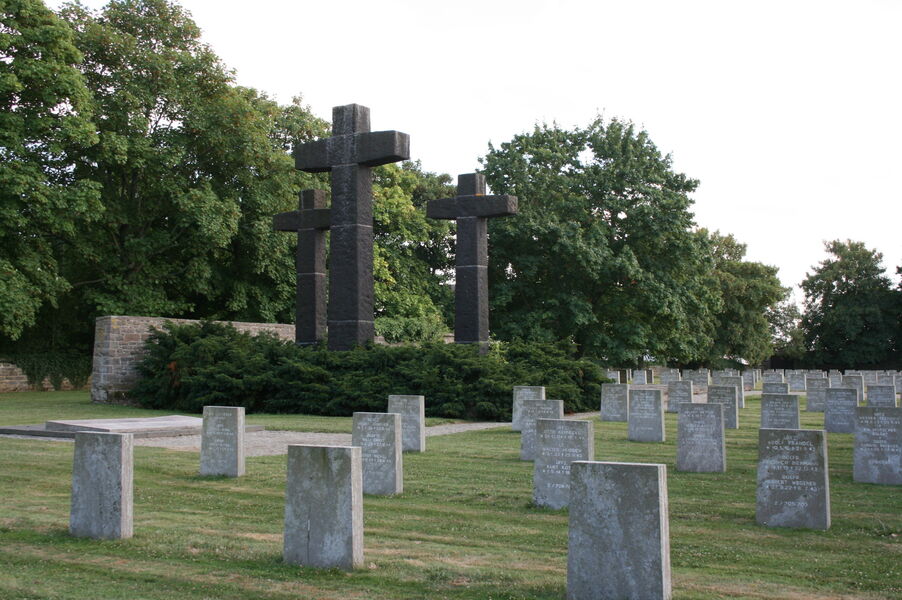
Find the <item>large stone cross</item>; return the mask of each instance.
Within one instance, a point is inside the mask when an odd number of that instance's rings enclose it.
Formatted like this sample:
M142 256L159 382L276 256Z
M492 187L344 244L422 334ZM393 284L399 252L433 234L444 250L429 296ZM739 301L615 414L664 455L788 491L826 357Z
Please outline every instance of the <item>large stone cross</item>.
M331 172L332 203L331 212L330 272L328 310L328 347L333 350L345 350L372 340L374 335L372 167L409 159L409 135L395 131L370 132L369 108L353 104L333 108L333 122L332 137L296 146L294 152L296 169L308 172Z
M309 189L299 193L299 210L281 213L273 216L273 228L278 231L294 231L298 234L297 246L296 315L295 336L297 345L307 345L319 343L325 336L326 325L325 282L325 232L330 227L330 210L325 207L325 191Z
M470 343L487 342L489 335L488 283L487 270L487 218L517 214L517 197L507 195L485 195L485 179L483 175L473 173L458 176L457 197L430 201L427 205L427 216L431 218L457 220L455 307L455 343Z

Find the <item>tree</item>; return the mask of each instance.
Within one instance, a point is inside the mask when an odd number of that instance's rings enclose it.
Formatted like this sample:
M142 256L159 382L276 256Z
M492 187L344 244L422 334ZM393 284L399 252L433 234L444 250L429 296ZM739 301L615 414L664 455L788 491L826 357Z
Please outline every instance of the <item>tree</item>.
M612 364L634 364L649 355L662 360L684 362L702 359L713 337L712 316L720 301L710 282L711 257L704 238L692 232L691 194L698 182L672 170L670 156L662 156L644 131L637 131L631 123L598 118L587 127L566 131L557 126L537 125L533 132L519 135L497 148L491 146L483 162L487 181L494 192L518 196L520 213L512 218L491 220L489 264L493 334L502 339L552 340L572 339L583 354L597 356Z
M54 305L71 284L60 272L55 249L72 238L100 209L96 187L92 181L76 178L73 171L74 159L69 149L81 150L95 143L96 139L88 108L89 94L77 66L82 58L73 41L72 31L38 0L1 0L0 5L0 338L18 339L25 328L34 325L39 311L47 304Z
M896 341L898 337L901 289L894 290L882 264L882 254L865 246L862 242L833 240L824 244L829 256L800 283L806 297L802 325L805 331L805 342L811 352L811 360L821 367L848 368L871 368L890 365L894 357Z
M770 324L773 350L773 359L783 365L793 367L797 366L805 360L807 351L805 345L804 332L801 327L801 312L797 304L789 295L789 289L786 295L779 303L770 307L767 312L767 318Z

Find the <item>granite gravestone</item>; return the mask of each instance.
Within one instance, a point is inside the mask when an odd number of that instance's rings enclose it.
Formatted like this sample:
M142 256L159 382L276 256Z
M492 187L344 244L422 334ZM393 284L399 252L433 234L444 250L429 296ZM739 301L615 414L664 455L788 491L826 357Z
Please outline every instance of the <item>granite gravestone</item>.
M578 461L571 464L571 471L567 571L567 600L584 600L606 598L631 598L647 600L665 600L671 598L671 579L666 465Z
M426 443L425 408L425 397L420 395L389 395L387 413L397 413L402 415L402 452L425 452Z
M203 421L201 443L200 476L222 476L237 477L245 474L245 452L244 445L245 423L245 407L203 406Z
M523 416L522 421L520 459L526 461L534 461L537 449L537 430L536 423L538 419L563 419L564 404L562 400L525 400L522 405Z
M125 539L133 536L133 435L102 432L75 432L74 444L70 520L69 530L72 536L98 539Z
M363 492L361 447L340 447L288 445L283 551L283 558L286 563L321 568L336 568L349 570L363 565Z
M755 377L755 372L752 370L747 370L742 373L743 385L745 390L753 390L757 381Z
M797 394L763 394L761 398L761 418L760 427L770 429L800 429L799 398Z
M613 383L622 383L620 380L620 372L616 370L606 370L606 377L612 380Z
M739 425L738 417L739 413L737 391L735 386L715 386L713 385L708 387L707 402L721 404L725 407L723 413L725 428L738 429Z
M665 442L664 415L661 390L645 389L629 389L628 419L628 440L638 442Z
M676 369L666 369L660 372L660 381L662 385L668 385L675 381L681 381L680 371Z
M902 408L870 407L860 407L856 409L857 425L855 433L853 456L853 480L857 482L891 485L902 485Z
M830 504L826 436L823 430L759 429L759 456L757 476L756 520L759 524L769 527L783 527L827 530L830 525Z
M808 376L806 379L806 411L811 412L824 412L826 396L826 390L830 385L829 380L825 378Z
M682 403L691 403L693 398L693 386L691 381L684 381L673 381L668 384L668 397L666 411L671 413L675 413L679 412Z
M725 472L726 468L725 434L722 404L694 404L684 403L679 410L678 423L676 469L680 471L699 472Z
M614 384L602 383L600 412L602 421L607 421L628 422L629 395L629 384Z
M828 387L842 387L843 383L842 380L844 376L840 373L831 373L828 378L829 383Z
M632 383L634 384L643 385L648 383L647 378L647 372L642 369L638 369L634 371Z
M721 376L719 385L731 385L737 388L737 399L739 408L745 408L744 386L742 378L738 376Z
M694 390L703 392L706 390L709 383L709 375L707 370L691 370L683 372L683 380L690 380L693 384Z
M537 419L537 446L534 465L534 501L536 505L559 510L569 505L570 474L570 466L573 461L594 460L594 440L592 423L587 421L548 419Z
M762 385L762 394L789 394L789 384L781 382L769 382L765 381Z
M762 377L762 381L764 384L769 383L784 383L784 376L782 372L765 372ZM788 388L786 392L782 393L788 393Z
M802 392L806 391L806 375L803 373L791 373L787 378L790 392Z
M855 425L855 410L858 405L858 391L853 388L828 388L826 391L824 427L827 432L834 433L854 433Z
M866 405L870 407L889 407L891 408L896 406L896 390L894 385L867 385Z
M455 343L486 343L489 338L489 314L488 295L487 218L513 215L517 213L517 197L507 195L486 195L485 175L472 173L458 176L457 197L429 201L426 208L427 217L435 219L448 219L457 221L455 305Z
M877 378L877 385L882 385L895 386L895 376L891 374L879 374Z
M353 412L352 445L361 447L363 482L363 494L390 495L403 493L402 432L402 415L395 413Z
M525 400L545 400L545 388L541 386L514 386L513 391L512 422L512 431L522 431L522 402Z
M859 399L864 399L864 381L862 375L844 375L843 380L843 387L851 387L857 390Z
M367 107L352 104L333 108L332 137L297 145L294 150L295 168L307 172L331 172L332 204L330 214L330 270L328 310L328 347L333 350L345 350L374 340L372 167L409 159L409 135L395 131L370 132L370 112Z

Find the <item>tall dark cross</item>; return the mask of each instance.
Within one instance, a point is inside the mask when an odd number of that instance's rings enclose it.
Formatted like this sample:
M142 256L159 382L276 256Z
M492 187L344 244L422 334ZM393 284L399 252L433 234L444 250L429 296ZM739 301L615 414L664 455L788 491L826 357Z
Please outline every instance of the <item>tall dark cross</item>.
M299 210L277 214L273 218L273 228L278 231L294 231L298 234L297 253L296 343L301 346L319 343L325 336L326 327L325 266L325 232L330 226L330 210L325 207L326 195L323 190L308 189L301 192L299 196Z
M463 174L458 177L457 197L430 201L427 205L427 216L436 219L451 219L457 221L455 308L455 342L460 343L474 343L487 341L489 336L488 282L487 271L487 218L517 214L517 197L508 195L485 195L485 177L480 174Z
M372 167L409 159L409 135L395 131L370 132L369 108L353 104L333 108L333 122L332 137L296 146L294 152L296 169L309 172L331 172L332 202L331 209L330 286L328 306L328 347L333 350L346 350L374 339Z

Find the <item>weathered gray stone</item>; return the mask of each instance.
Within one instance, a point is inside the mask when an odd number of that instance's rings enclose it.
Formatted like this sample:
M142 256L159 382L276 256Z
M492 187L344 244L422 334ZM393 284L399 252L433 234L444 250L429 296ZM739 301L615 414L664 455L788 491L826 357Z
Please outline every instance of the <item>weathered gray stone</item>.
M709 373L705 370L687 370L683 372L683 380L690 380L693 384L695 390L698 391L704 392L709 384Z
M784 383L784 374L781 372L777 372L772 371L768 372L764 372L762 377L762 381L764 384L769 383ZM782 393L788 393L788 389L787 392Z
M806 379L806 411L811 412L823 412L825 407L826 395L826 389L831 386L828 379L820 377L814 377L808 376Z
M133 537L133 434L123 434L99 432L77 432L75 436L73 465L70 522L69 532L74 536L101 539L123 539Z
M896 389L894 385L867 385L866 405L870 407L896 407Z
M562 400L525 400L522 404L523 415L522 422L520 460L534 461L537 450L537 428L536 424L538 419L563 419L564 404Z
M826 393L825 416L825 431L833 433L854 433L855 427L855 411L858 406L858 391L853 388L827 388Z
M638 442L665 442L664 415L661 390L643 389L629 389L628 421L628 440Z
M614 384L602 383L600 412L602 421L607 421L628 422L629 395L629 384Z
M747 370L742 373L743 384L745 391L753 390L757 381L754 370Z
M722 404L724 407L723 415L725 428L739 429L739 421L738 394L735 386L715 386L713 385L708 387L707 402Z
M402 415L402 451L407 452L425 452L426 447L425 424L425 397L420 395L388 395L388 413L397 413Z
M788 375L789 392L802 392L806 391L806 375L803 373L793 373Z
M668 384L668 395L666 411L671 413L675 413L679 412L681 403L691 403L693 398L693 385L691 381L672 381Z
M856 409L857 423L855 434L853 457L853 480L859 482L889 485L902 485L902 408L890 407L860 407Z
M895 375L891 374L878 374L877 379L877 385L882 385L895 386Z
M354 412L353 417L352 428L352 445L361 447L362 455L363 493L378 495L390 495L403 493L402 432L401 414L394 413Z
M545 400L545 388L542 386L514 386L513 391L512 426L512 431L522 431L522 401L527 400Z
M771 382L765 381L762 385L762 394L789 394L789 384L781 382Z
M288 445L283 557L285 563L321 568L337 568L349 570L363 565L363 539L362 456L360 447L341 447Z
M245 407L203 406L203 429L201 443L200 476L222 476L237 477L245 474L245 451L244 446L245 424Z
M725 432L723 414L724 406L718 403L704 404L696 404L684 403L679 409L676 468L680 471L699 472L726 472Z
M571 490L569 514L567 600L624 599L663 600L671 599L671 577L666 466L661 464L646 464L578 461L571 465Z
M763 394L761 398L761 420L760 427L770 429L800 429L799 403L799 396L795 394Z
M642 369L638 369L634 371L632 383L637 384L643 385L648 383L647 378L647 372Z
M594 440L592 423L587 421L548 419L537 419L537 448L534 465L534 501L536 505L557 509L569 506L570 472L570 464L575 461L594 460Z
M843 377L842 373L836 374L831 373L828 378L829 382L829 387L842 387L843 383Z
M742 378L738 376L720 376L720 385L731 385L737 388L737 399L739 408L745 408L744 384Z
M620 378L620 372L616 370L606 370L606 377L612 380L613 383L621 383Z
M660 383L663 385L667 385L675 381L681 381L681 377L680 373L678 369L663 369L660 374Z
M830 502L826 434L821 430L759 429L759 457L757 475L756 519L759 524L770 527L788 527L827 530L830 526Z
M848 387L853 387L858 391L858 395L859 399L864 399L864 379L862 375L844 375L843 380L843 386Z

